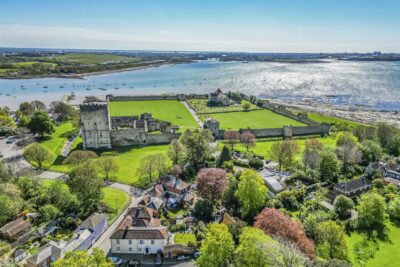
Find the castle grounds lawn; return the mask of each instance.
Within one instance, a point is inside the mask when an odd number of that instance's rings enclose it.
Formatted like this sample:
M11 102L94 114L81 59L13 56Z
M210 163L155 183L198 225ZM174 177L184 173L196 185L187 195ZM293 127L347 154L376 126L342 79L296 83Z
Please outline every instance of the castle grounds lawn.
M192 233L177 233L174 238L175 245L176 244L180 244L185 245L187 246L189 242L192 242L194 245L196 242L196 238L194 234Z
M182 103L177 100L148 100L144 101L110 101L110 112L111 116L128 116L139 115L143 113L147 112L152 114L153 118L171 122L174 125L180 126L181 130L188 129L193 129L200 128L191 114Z
M69 171L70 167L62 164L64 158L61 154L62 149L69 138L75 131L72 122L65 122L55 127L55 131L50 136L46 136L41 140L37 141L42 145L52 152L53 160L48 166L50 170L57 171L65 173Z
M249 127L254 129L269 128L281 128L285 125L300 126L305 126L305 124L265 109L261 110L257 110L246 112L215 113L207 114L207 116L203 116L203 119L210 117L214 118L220 122L220 128L227 130L237 130L241 128L244 129Z
M121 183L130 184L134 186L143 187L139 183L136 175L136 171L142 159L148 155L159 153L166 153L169 145L154 145L156 146L130 147L124 147L118 148L111 150L118 153L115 158L119 167L119 169L115 176L116 181Z
M104 187L102 190L104 194L102 202L106 204L108 206L113 210L113 212L109 214L109 218L108 219L109 223L110 223L118 216L116 215L121 213L130 202L130 196L125 192L119 189L115 188L108 187ZM117 213L115 211L117 208Z

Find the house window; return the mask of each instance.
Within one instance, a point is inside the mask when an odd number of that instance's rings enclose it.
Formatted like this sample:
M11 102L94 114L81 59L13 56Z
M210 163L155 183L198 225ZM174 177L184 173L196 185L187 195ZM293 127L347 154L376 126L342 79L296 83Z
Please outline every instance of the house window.
M132 240L129 240L128 243L131 244L132 244Z
M144 240L140 240L139 242L142 246L144 244Z
M154 240L151 240L151 244L154 245L155 241L154 243Z
M138 248L138 252L141 253L142 252L142 248Z
M120 244L120 240L118 238L116 242L118 244Z
M132 252L132 248L129 248L129 252Z
M115 248L118 250L116 251L120 251L120 247Z

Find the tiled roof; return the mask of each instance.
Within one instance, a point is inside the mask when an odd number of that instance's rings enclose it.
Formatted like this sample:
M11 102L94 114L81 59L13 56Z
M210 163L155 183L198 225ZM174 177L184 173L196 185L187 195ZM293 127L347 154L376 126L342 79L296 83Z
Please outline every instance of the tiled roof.
M335 188L339 189L345 192L349 192L367 187L372 185L371 181L367 178L365 177L361 177L363 178L353 179L352 180L342 183L338 184L340 185L335 186Z
M143 206L138 206L140 207L133 207L128 213L128 215L134 219L146 219L150 220L152 217L151 213L148 208Z
M13 221L5 225L1 228L0 227L0 232L11 237L31 227L31 224L27 221L26 221L21 218L18 219Z
M107 215L106 214L94 213L86 219L80 226L84 228L90 229L94 229L101 223L107 219Z
M162 232L162 229L154 228L132 228L128 229L122 229L115 231L110 238L111 239L165 239L165 238Z

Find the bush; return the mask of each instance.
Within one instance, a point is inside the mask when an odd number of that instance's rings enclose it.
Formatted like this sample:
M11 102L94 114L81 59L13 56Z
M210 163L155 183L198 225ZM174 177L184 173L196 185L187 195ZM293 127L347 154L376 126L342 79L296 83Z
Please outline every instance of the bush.
M181 223L183 224L179 224L170 226L169 230L172 232L184 231L186 228L186 227L185 223Z
M211 218L212 213L214 208L212 202L206 199L201 199L197 201L194 208L194 215L199 219L209 221Z
M251 167L249 165L249 163L238 160L234 160L233 163L235 165L241 167L247 168Z
M233 171L233 167L234 167L233 161L229 160L231 161L225 161L223 165L223 169L224 168L230 171Z
M261 169L264 165L263 166L263 161L260 159L255 157L255 158L250 159L249 163L248 165L252 168L257 169L255 170Z

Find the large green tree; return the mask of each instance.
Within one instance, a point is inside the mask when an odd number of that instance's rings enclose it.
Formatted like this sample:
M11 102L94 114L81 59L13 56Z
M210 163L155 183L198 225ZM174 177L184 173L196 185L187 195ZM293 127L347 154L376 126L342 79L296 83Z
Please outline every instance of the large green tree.
M61 122L73 118L75 114L74 115L75 112L71 105L61 101L55 101L50 104L50 111L57 115L57 120Z
M360 226L368 229L375 226L382 226L384 223L386 216L387 216L385 199L380 195L376 193L367 193L362 195L361 196L357 207L358 213L358 222Z
M112 267L116 266L111 262L111 260L106 258L103 251L97 248L96 247L90 255L88 251L83 251L79 250L72 252L67 252L65 256L52 263L51 267Z
M74 193L79 201L81 206L85 213L88 213L96 210L103 196L102 190L101 189L103 185L103 181L98 177L96 168L89 164L83 164L71 169L70 177L67 181L67 183L70 188L72 193Z
M240 235L240 239L239 244L235 252L235 266L242 267L251 267L255 266L262 267L273 266L273 262L272 258L274 254L278 253L278 248L277 241L275 241L261 230L256 228L250 227L245 227Z
M316 229L317 251L317 255L325 259L335 259L333 258L344 260L348 260L348 250L345 235L343 228L339 226L336 222L332 221L325 221L317 224Z
M185 155L185 149L184 147L179 140L173 139L175 140L172 140L169 146L167 153L169 157L174 165L180 165L184 159Z
M334 209L335 211L341 219L345 219L351 216L351 211L354 207L354 205L353 200L343 195L340 195L336 197L333 204L334 204Z
M273 143L269 152L270 157L275 161L278 162L278 168L281 172L282 168L287 168L292 167L293 161L294 161L294 157L300 152L299 146L296 141L288 140L287 141L277 142Z
M268 199L268 190L263 179L256 171L250 170L246 170L241 174L236 195L238 198L241 205L241 213L243 217L248 217L252 218L264 207Z
M188 130L181 136L180 141L184 146L186 151L185 156L185 163L189 164L194 170L198 170L199 166L204 164L209 155L209 146L206 139L202 133L197 130L193 131Z
M197 259L196 264L201 267L226 267L231 266L233 260L234 246L234 242L230 233L227 226L224 224L211 223L207 228L207 233L205 238L202 242L202 245L200 249L200 257Z
M43 112L35 112L31 119L30 120L27 126L30 131L34 134L39 134L41 138L42 137L46 134L50 134L55 131L54 130L54 126L50 119L49 115L47 113Z
M38 143L33 143L25 149L24 154L24 156L28 162L29 161L32 165L34 165L39 168L43 168L44 164L48 163L52 160L52 156L50 151L45 147L42 145Z
M171 162L165 154L161 153L157 153L149 155L142 159L136 171L136 172L139 177L141 185L145 187L154 182L158 180L162 177L166 175L171 168Z
M319 170L321 178L324 181L329 181L336 182L339 174L340 168L340 162L334 152L330 150L324 150L320 155L320 159Z

